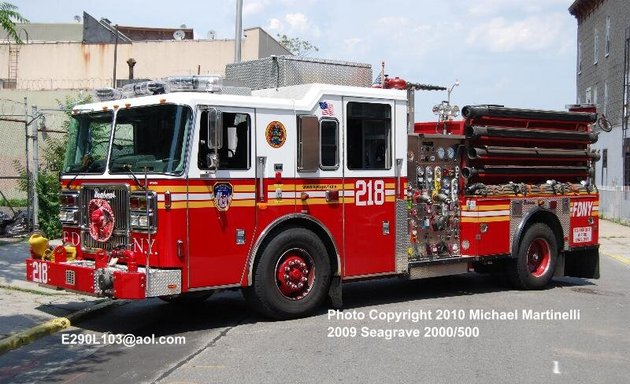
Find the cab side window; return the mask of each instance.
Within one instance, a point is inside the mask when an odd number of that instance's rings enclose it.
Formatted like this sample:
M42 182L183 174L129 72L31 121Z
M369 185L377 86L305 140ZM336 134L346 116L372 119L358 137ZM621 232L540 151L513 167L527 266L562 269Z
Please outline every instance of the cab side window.
M363 170L382 170L391 168L391 106L387 104L352 102L347 103L347 150L348 158L347 163L348 169Z
M222 121L223 139L222 146L218 149L219 165L218 169L226 169L245 170L250 168L251 164L250 154L251 140L251 118L249 114L224 112L222 114ZM198 165L201 170L207 168L206 157L212 150L207 147L208 137L208 111L202 111L200 119L200 139L199 146Z

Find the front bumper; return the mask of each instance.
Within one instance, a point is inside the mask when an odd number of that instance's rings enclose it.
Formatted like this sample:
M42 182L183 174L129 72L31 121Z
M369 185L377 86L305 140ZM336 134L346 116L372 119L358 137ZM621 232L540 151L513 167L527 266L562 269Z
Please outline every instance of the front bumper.
M129 271L125 265L116 265L97 268L96 262L89 260L78 260L59 262L33 258L28 258L26 262L26 277L28 281L56 288L97 296L109 297L121 299L139 299L169 295L176 295L181 293L181 270L149 269L147 278L147 268L137 268L137 271Z

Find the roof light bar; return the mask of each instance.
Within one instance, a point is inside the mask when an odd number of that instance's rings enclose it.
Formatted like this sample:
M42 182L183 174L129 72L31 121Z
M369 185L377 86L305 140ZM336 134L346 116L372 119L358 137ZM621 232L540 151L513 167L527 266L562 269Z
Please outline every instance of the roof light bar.
M165 79L169 92L195 91L200 92L221 92L223 86L221 77L217 75L207 75L201 76L193 75L191 76L177 76L169 77Z
M103 101L107 101L120 99L122 96L122 92L118 89L107 87L105 88L101 88L95 89L95 95L98 100Z
M130 97L143 96L163 94L166 93L166 83L159 81L142 81L144 82L133 83L123 86L122 91L122 95L126 98Z

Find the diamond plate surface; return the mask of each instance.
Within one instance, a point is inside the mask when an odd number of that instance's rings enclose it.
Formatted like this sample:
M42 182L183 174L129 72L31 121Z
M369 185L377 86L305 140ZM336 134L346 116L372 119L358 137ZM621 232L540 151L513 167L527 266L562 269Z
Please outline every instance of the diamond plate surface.
M526 217L531 210L539 206L536 204L524 204L523 201L513 200L511 203L511 210L512 214L510 218L510 236L509 249L511 253L513 249L512 240L522 221L523 217ZM542 201L547 207L551 201L556 201L559 208L554 212L558 219L561 225L564 238L568 238L570 227L570 210L565 209L570 203L569 198L565 197L561 198L536 198L532 197L531 200L535 200L537 202ZM566 241L563 249L567 250L569 245ZM515 215L514 211L522 213L520 215Z
M240 85L256 90L311 83L320 83L340 85L368 87L372 85L372 72L371 65L367 64L289 56L276 56L238 63L228 64L226 68L226 80L233 81Z
M181 270L165 270L149 269L149 273L147 277L147 282L146 297L152 297L177 294L181 294Z
M406 206L406 202L397 198L396 203L396 254L395 258L396 262L396 272L407 273L409 261L408 258L407 249L411 246L408 231L409 226L407 221L408 213Z
M463 274L468 272L468 263L458 263L456 264L451 264L433 265L417 267L410 268L409 273L411 279L418 279L435 277L451 275L458 274Z

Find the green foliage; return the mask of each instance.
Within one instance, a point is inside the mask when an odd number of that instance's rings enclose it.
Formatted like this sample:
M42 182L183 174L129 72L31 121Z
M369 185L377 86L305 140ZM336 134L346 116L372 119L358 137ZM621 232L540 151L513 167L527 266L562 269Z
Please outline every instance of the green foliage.
M279 38L279 43L292 53L298 56L307 56L314 52L318 52L319 48L308 41L296 37L294 38L290 38L284 34L277 34L278 40Z
M19 32L16 28L16 23L28 23L29 21L21 15L18 11L18 7L12 4L5 2L0 2L0 25L3 30L6 31L9 37L18 44L22 44L23 42L19 36Z
M19 207L23 207L27 206L27 200L25 199L8 199L8 202L3 199L0 199L0 206L10 206L14 208Z

